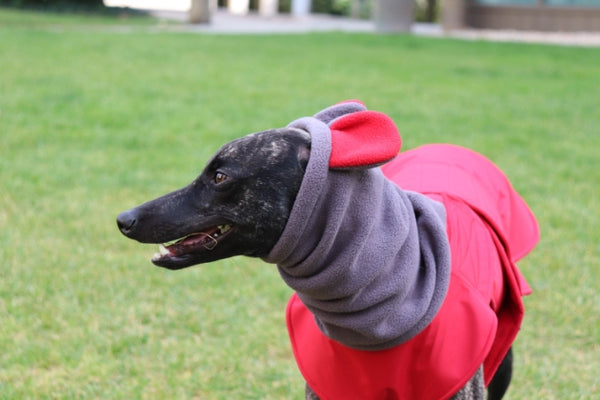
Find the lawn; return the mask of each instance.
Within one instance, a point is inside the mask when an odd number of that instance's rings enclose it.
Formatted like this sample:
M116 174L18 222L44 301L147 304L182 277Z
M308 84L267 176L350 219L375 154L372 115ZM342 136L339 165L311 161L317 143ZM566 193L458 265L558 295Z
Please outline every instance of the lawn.
M174 33L158 29L156 22L145 18L130 20L19 13L0 9L0 399L301 399L304 387L289 348L283 312L289 293L274 267L248 258L236 258L173 273L153 267L149 261L156 248L124 239L116 229L115 216L121 211L190 182L220 144L250 132L279 126L341 100L354 97L394 118L402 132L405 150L429 142L448 142L467 146L485 154L503 168L539 218L543 236L539 246L520 265L535 293L526 299L527 315L516 345L516 371L508 399L588 399L600 397L600 150L600 49L474 42L404 36L336 33L264 36L226 36Z

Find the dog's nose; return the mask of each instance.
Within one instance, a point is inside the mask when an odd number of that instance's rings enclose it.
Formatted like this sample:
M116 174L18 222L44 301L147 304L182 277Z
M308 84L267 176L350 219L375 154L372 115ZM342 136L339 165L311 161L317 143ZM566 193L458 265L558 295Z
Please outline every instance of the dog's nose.
M135 213L132 209L119 214L117 217L117 224L120 231L125 235L129 235L132 231L137 221Z

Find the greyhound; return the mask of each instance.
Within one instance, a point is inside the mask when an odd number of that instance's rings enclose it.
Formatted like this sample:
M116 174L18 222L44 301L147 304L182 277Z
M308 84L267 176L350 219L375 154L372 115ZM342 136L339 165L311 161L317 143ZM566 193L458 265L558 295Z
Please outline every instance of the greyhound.
M285 282L298 292L298 305L308 310L307 324L316 324L313 330L327 346L340 346L340 351L370 357L415 342L439 316L449 292L451 268L446 233L445 211L440 204L418 193L407 193L383 175L379 166L395 157L399 148L395 126L382 114L373 114L360 103L348 102L333 106L312 117L300 119L284 128L273 129L251 134L225 144L208 162L201 174L189 185L119 214L117 218L117 226L125 236L143 243L158 244L159 250L151 260L156 265L173 271L238 255L260 258L277 264ZM439 226L439 236L418 242L437 241L433 247L448 254L432 258L436 264L439 293L433 292L431 303L421 314L411 329L391 328L389 334L381 335L382 326L355 333L356 318L347 325L339 315L364 315L367 309L372 316L381 315L380 308L393 303L395 309L401 309L411 296L396 296L389 302L390 274L398 269L388 269L384 277L368 278L369 284L360 286L359 290L336 293L340 287L351 287L353 277L345 277L348 259L341 263L333 284L323 281L286 265L290 256L300 259L294 268L312 258L319 259L319 272L333 265L338 254L359 253L369 246L369 239L355 239L356 223L350 233L344 233L344 226L363 211L356 212L352 207L364 207L364 201L358 201L362 196L368 200L379 196L368 191L381 190L382 185L408 204L417 204L408 208L409 219L414 221L414 215L431 213L434 226ZM369 384L349 396L336 391L344 382L319 382L330 378L313 378L305 363L301 369L307 381L305 392L306 399L346 398L367 399L422 398L484 399L486 385L489 399L502 399L512 377L512 341L503 348L492 370L493 377L485 377L484 359L477 359L475 368L470 364L469 375L461 381L449 382L440 393L429 395L427 389L417 388L402 397L392 389L371 389ZM302 236L293 219L309 226L302 229L312 232L321 221L333 214L340 219L338 232L327 234L327 240L343 242L344 248L338 252L335 245L329 245L331 252L321 252L316 256L302 247L324 233ZM352 309L363 300L358 297L372 289L375 279L385 282L384 290L375 287L374 292L386 291L385 300L362 304L359 311ZM343 130L368 136L364 144L348 151L340 144L344 139ZM370 149L372 129L381 129L383 120L384 130L393 131L378 149ZM325 202L335 202L334 209L346 207L344 212L325 210L325 216L314 215ZM344 156L358 148L367 153L368 161L357 161ZM335 194L324 192L313 203L305 199L328 185L335 187ZM429 381L429 385L412 382L412 386L436 386L436 375L422 374L421 382ZM327 179L308 185L314 174L331 174L335 180L332 184ZM421 249L416 256L417 271L422 271L426 250ZM347 297L353 300L332 311L325 308ZM306 347L297 343L294 351L297 358L312 342ZM418 236L421 225L417 224L415 229L403 236ZM402 365L387 369L411 370L411 365ZM396 206L385 199L380 203L387 208ZM338 165L331 165L334 158L342 159ZM390 250L390 254L399 254L406 251ZM345 205L338 206L337 195ZM378 207L369 206L369 214ZM285 258L273 254L284 252ZM440 271L448 269L446 278ZM334 386L331 392L323 386ZM326 371L336 370L332 364ZM313 164L321 162L320 170ZM378 182L370 186L369 179Z

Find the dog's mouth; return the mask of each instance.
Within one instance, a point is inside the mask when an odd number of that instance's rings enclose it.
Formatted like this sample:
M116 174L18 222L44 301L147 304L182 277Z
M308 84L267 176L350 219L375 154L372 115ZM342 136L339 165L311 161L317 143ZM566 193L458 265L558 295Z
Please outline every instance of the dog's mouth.
M176 269L175 265L180 264L188 256L196 253L214 250L224 238L228 236L234 229L230 224L223 224L206 229L201 232L189 234L181 238L165 243L159 245L159 252L155 253L152 259L153 263L159 266Z

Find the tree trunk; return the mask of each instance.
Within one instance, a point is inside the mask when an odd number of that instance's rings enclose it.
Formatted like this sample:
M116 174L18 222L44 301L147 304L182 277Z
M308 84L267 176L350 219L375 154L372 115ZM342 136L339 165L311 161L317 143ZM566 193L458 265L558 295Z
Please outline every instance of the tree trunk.
M434 22L436 17L436 5L437 1L435 0L427 0L427 4L425 12L425 21L428 22Z
M210 23L210 11L209 0L191 0L190 16L190 23L198 24L199 23Z
M383 33L402 32L410 32L414 19L414 14L415 0L375 0L374 21L377 32Z

